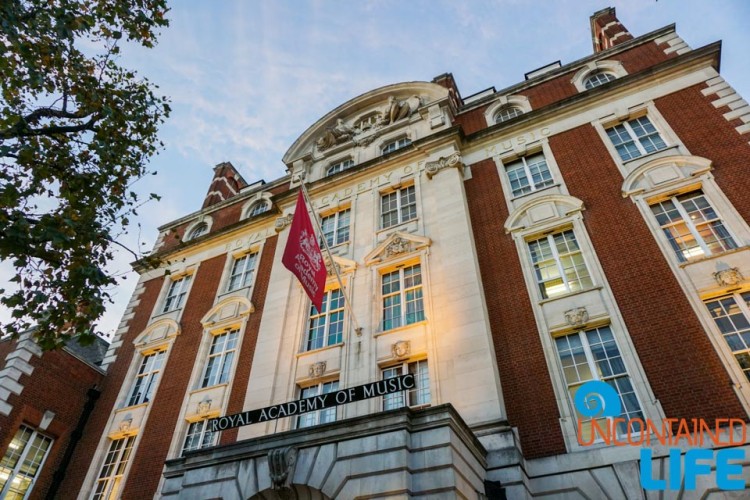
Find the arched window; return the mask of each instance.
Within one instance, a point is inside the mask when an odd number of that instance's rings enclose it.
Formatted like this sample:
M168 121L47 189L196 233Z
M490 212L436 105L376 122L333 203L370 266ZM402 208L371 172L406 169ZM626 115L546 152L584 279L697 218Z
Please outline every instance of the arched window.
M386 154L397 150L407 146L411 143L410 139L404 137L399 139L389 142L383 145L381 149L382 150L382 154Z
M187 240L192 240L197 238L207 233L209 228L207 222L202 222L197 225L189 232Z
M584 85L587 90L597 87L616 79L616 76L610 73L602 71L596 71L588 76L584 82Z
M495 123L500 123L514 118L523 114L523 110L516 106L504 106L494 115L494 119Z
M260 201L251 207L248 213L248 217L253 217L261 214L266 212L270 209L270 205L265 201Z
M350 157L332 164L327 168L326 172L326 176L329 176L354 166L354 162Z

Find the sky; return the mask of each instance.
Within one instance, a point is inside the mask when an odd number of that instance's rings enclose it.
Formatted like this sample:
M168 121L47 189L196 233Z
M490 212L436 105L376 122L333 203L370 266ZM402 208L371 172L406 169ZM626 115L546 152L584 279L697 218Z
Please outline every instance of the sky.
M525 73L558 60L564 65L592 54L589 18L595 11L611 6L616 8L619 21L636 37L676 22L677 33L694 49L722 39L721 74L746 99L750 97L750 65L747 55L750 44L750 2L743 0L465 0L364 0L244 0L182 0L170 2L170 27L162 31L156 48L125 47L119 64L132 69L159 86L159 93L170 97L172 114L159 133L166 148L151 161L150 168L159 172L136 183L136 189L145 196L154 191L163 199L143 206L124 242L135 248L151 248L158 235L157 227L200 209L216 164L229 160L250 183L260 179L270 181L286 174L281 158L297 137L331 109L367 91L390 84L409 81L428 81L446 72L452 73L464 98L492 86L498 90L522 81ZM132 270L113 293L114 302L100 322L99 329L107 334L115 331L138 278ZM132 256L123 252L112 262L112 271L127 273ZM9 269L0 267L0 280L11 275ZM8 311L0 311L0 319L7 319Z

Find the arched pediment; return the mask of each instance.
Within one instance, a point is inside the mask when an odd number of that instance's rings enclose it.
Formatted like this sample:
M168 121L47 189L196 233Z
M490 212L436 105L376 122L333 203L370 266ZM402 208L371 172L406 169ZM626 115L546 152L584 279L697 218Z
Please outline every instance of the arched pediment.
M511 213L504 225L505 233L509 233L531 228L535 226L544 224L552 220L565 218L577 212L584 210L583 202L577 198L565 195L555 194L532 199L519 207Z
M211 327L219 323L239 318L250 314L255 310L253 304L246 297L240 296L232 296L221 301L205 314L201 321L204 328Z
M622 196L627 197L637 193L646 192L692 179L710 170L712 165L712 161L699 156L676 155L656 159L644 164L637 168L626 177L622 187Z
M391 235L367 255L364 260L366 265L370 265L388 260L397 256L415 251L431 245L431 241L428 237L419 236L401 232L396 232Z
M420 108L439 100L448 98L448 89L437 84L426 82L406 82L382 87L363 94L339 106L328 113L305 131L292 145L283 157L283 162L289 166L295 161L309 156L315 151L322 152L335 149L340 144L354 144L370 143L377 137L380 130L386 131L390 130L405 118L414 114Z
M150 325L140 334L136 338L133 342L136 348L141 348L161 342L173 338L180 334L181 330L179 324L174 320L166 318L157 321Z
M340 274L345 274L350 273L356 270L357 264L355 261L342 257L336 255L332 255L333 264ZM327 273L329 277L336 275L334 268L331 264L331 260L326 256L324 257Z

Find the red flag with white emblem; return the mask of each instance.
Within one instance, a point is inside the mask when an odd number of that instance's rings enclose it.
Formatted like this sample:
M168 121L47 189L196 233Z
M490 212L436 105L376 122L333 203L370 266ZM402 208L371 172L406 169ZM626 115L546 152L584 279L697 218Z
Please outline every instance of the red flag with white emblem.
M302 191L300 190L287 242L282 259L283 265L293 273L298 279L317 310L321 312L327 273L326 268L311 221L308 214Z

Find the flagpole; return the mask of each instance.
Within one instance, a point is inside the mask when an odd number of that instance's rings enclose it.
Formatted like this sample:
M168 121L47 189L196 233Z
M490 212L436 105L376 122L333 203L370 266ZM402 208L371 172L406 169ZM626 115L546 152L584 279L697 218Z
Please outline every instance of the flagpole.
M333 258L330 248L324 234L316 213L312 208L312 204L308 193L306 189L304 179L301 179L300 186L308 208L308 211L312 213L312 218L314 222L324 246L325 251L328 257L337 280L342 291L342 295L344 299L345 305L354 326L355 333L360 337L362 334L362 330L355 316L338 269Z

